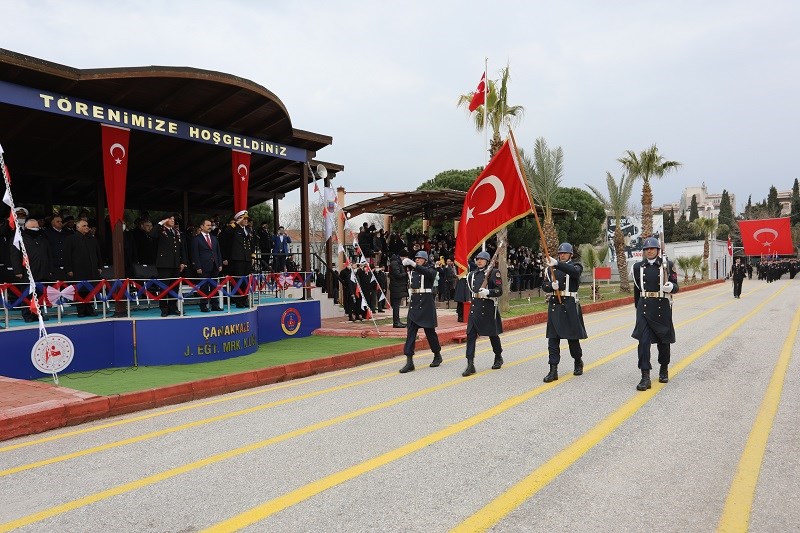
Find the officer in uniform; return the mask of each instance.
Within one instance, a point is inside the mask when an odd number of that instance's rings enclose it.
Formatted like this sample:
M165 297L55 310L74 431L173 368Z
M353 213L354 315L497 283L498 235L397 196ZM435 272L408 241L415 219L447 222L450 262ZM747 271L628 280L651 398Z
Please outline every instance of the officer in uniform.
M252 264L255 251L256 241L256 236L250 227L248 227L249 215L245 209L235 214L235 225L232 230L230 236L230 257L228 258L229 274L233 276L246 277L252 273ZM231 298L237 308L248 308L249 296L244 295ZM247 294L249 294L249 285L246 279L242 283L240 289ZM234 283L238 284L239 280Z
M740 298L744 278L747 274L747 268L741 261L741 257L736 257L729 276L733 279L733 294L734 298Z
M479 335L488 336L495 356L492 369L500 369L503 363L502 348L499 335L502 331L502 323L496 299L503 293L501 272L490 264L491 257L488 252L482 251L476 256L477 269L467 275L467 286L471 295L470 313L467 322L467 331L466 348L467 368L461 375L465 377L476 373L474 362L476 340Z
M409 308L407 318L407 335L403 353L407 356L407 364L398 372L405 373L415 370L413 359L416 337L419 329L423 328L430 347L435 356L429 367L437 367L442 363L441 346L435 328L438 325L434 297L432 289L436 276L436 270L428 264L428 254L424 251L417 251L414 261L405 257L401 263L413 269L409 272Z
M546 258L548 267L545 271L545 280L542 285L543 291L556 294L549 295L547 334L550 372L542 379L546 384L558 379L557 367L560 361L560 340L567 339L570 353L574 361L574 375L583 375L582 349L579 340L587 338L582 312L578 300L578 290L583 267L581 263L571 261L574 251L572 244L564 242L560 245L557 253L558 259L551 257ZM555 279L551 281L551 271L555 272Z
M659 257L660 245L656 237L648 237L643 244L643 260L634 264L632 270L632 277L634 284L634 298L636 309L636 322L632 337L638 339L638 366L642 374L641 380L636 389L642 392L651 388L650 372L651 368L650 353L652 344L657 344L659 365L659 382L668 383L668 365L670 361L670 344L675 343L675 333L672 317L671 294L678 292L677 274L671 262Z
M157 254L155 263L159 279L168 286L179 277L188 263L180 232L175 226L175 215L171 215L161 221L150 232L150 236L157 240ZM171 315L180 315L177 304L177 300L166 295L159 301L162 318Z

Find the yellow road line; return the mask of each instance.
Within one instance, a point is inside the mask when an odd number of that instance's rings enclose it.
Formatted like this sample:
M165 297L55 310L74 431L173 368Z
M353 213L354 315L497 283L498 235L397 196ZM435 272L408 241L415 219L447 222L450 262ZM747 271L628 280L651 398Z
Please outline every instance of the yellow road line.
M203 530L209 533L236 531L260 521L278 512L295 505L331 488L411 454L442 440L462 432L525 402L574 377L566 374L559 382L555 381L545 384L525 393L508 399L485 411L379 456L330 475L296 489ZM585 367L586 372L636 348L637 344L631 345ZM682 323L684 325L730 304L728 302ZM717 344L718 340L705 346L706 350ZM675 365L679 370L690 363ZM700 355L695 355L691 360L695 359ZM648 393L647 398L653 396ZM471 531L467 528L462 531ZM736 323L740 325L743 320Z
M756 488L768 440L778 409L784 384L792 354L793 347L800 327L800 307L795 313L789 333L783 346L779 358L742 454L719 523L718 532L747 532Z
M452 532L471 532L486 531L547 485L634 414L656 394L663 389L664 384L654 383L653 389L643 392L637 392L633 398L570 445L470 517L450 531ZM676 375L697 359L728 337L789 286L787 285L765 300L750 312L735 322L700 348L673 366L670 371L672 376Z
M392 359L372 364L359 366L355 368L340 370L336 372L297 380L282 384L262 387L250 391L180 406L88 427L52 435L28 441L0 447L0 452L5 452L58 440L69 437L76 436L167 415L266 393L291 387L295 387L325 379L330 379L352 373L367 371L378 367L397 364ZM502 334L504 339L513 336L527 334L533 329L547 327L545 323L530 326ZM590 324L602 322L608 319L618 317L626 312L615 310L598 311L598 315L609 313L598 320L588 323ZM460 351L463 347L457 345L443 348L442 352ZM702 295L701 291L693 291L683 298ZM721 294L721 292L704 297L701 301L713 298ZM488 339L479 339L478 344L488 344Z

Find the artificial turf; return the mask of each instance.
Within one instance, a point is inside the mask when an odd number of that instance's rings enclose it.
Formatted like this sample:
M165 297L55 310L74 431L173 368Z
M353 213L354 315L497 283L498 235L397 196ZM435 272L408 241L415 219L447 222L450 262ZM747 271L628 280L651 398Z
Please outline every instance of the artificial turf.
M109 395L142 390L281 365L294 362L314 359L387 345L402 343L400 338L366 338L309 336L304 338L290 339L261 344L256 353L224 360L182 365L117 368L86 372L79 372L59 375L60 385L66 387L99 395ZM39 381L49 382L52 378L43 378Z

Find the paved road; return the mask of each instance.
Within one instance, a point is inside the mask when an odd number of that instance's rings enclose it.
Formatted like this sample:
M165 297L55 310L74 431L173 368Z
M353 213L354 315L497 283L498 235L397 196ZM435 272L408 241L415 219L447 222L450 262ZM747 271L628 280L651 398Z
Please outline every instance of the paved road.
M774 282L746 281L742 298L733 300L729 284L677 295L674 304L678 342L673 348L672 380L645 393L634 391L638 380L632 307L587 315L586 374L572 377L570 360L561 364L561 379L548 385L541 382L547 370L544 325L503 334L505 367L492 371L488 341L479 342L478 375L463 379L463 346L447 347L442 367L427 368L430 353L417 354L418 371L400 376L401 358L342 371L0 443L0 530L43 531L299 531L631 531L800 531L800 343L795 341L800 321L800 279Z

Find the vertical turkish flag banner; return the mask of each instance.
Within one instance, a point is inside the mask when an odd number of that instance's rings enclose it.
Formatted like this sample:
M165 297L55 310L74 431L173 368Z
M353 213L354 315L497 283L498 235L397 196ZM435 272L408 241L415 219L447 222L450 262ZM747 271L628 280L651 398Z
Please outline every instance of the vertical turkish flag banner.
M794 251L791 233L790 217L750 220L743 220L737 221L739 226L745 254L749 256L772 255L792 255Z
M728 236L727 243L727 249L729 256L732 256L733 255L733 251L731 238L729 234Z
M249 152L244 152L236 150L232 150L232 171L234 199L234 213L247 209L247 199L249 180L249 174L251 155Z
M129 150L128 150L130 130L126 128L102 124L102 143L104 180L111 227L113 228L117 222L121 222L124 214L126 183Z
M470 112L474 111L481 105L485 104L486 84L486 74L485 71L472 98L468 108Z
M532 207L529 191L517 159L517 150L511 139L508 139L471 186L466 195L458 228L455 253L455 263L466 271L469 257L487 238L500 229L532 212Z

